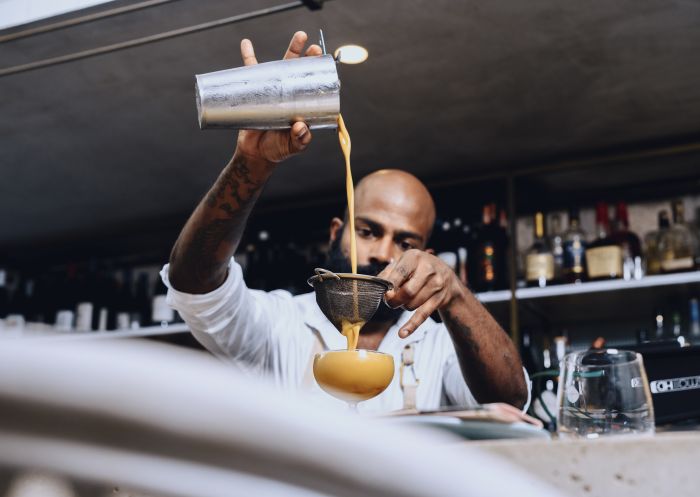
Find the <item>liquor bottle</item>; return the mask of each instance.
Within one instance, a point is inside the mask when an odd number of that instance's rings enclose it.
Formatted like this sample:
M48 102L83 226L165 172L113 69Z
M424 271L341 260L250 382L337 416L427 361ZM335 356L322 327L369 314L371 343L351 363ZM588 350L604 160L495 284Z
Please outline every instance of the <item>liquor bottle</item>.
M664 232L670 228L670 223L668 213L664 210L658 212L658 230L647 233L644 238L646 266L646 274L651 275L661 273L661 256L659 252L659 241Z
M637 279L641 279L643 275L641 242L636 234L629 230L629 222L627 206L624 202L618 202L616 206L615 224L610 238L618 244L622 248L623 278L626 280Z
M585 250L586 248L586 235L580 225L579 210L576 208L571 208L569 212L569 227L564 236L564 257L563 272L564 280L568 283L579 283L585 280L586 268Z
M508 256L510 248L509 243L509 225L506 210L501 208L499 218L499 227L497 241L497 281L498 287L502 289L509 287L509 269ZM496 204L492 204L495 217Z
M542 212L537 212L534 217L534 241L531 247L527 251L525 262L526 268L525 267L526 281L528 286L533 286L544 287L552 283L554 276L554 258L552 253L549 248L544 232L544 216Z
M551 228L550 245L553 257L554 265L554 278L553 282L556 283L563 281L564 253L564 238L561 229L561 217L557 214L553 214L551 218Z
M166 301L167 293L167 288L164 284L159 275L156 279L153 295L151 310L151 325L156 326L166 327L175 321L175 312Z
M472 284L475 290L480 292L497 290L506 286L507 277L505 273L506 263L505 251L507 242L504 238L504 233L498 223L495 204L489 204L484 206L482 213L482 223L475 235L472 252L474 256L468 272L473 275Z
M660 266L662 272L667 273L693 270L695 266L693 247L693 240L689 228L685 225L683 205L680 200L676 200L672 203L673 213L673 224L670 229L665 230L660 235L658 243L658 250L660 257Z
M597 237L586 249L587 276L589 280L609 279L620 278L623 276L622 264L622 249L610 236L608 206L603 202L599 202L596 207L596 215Z

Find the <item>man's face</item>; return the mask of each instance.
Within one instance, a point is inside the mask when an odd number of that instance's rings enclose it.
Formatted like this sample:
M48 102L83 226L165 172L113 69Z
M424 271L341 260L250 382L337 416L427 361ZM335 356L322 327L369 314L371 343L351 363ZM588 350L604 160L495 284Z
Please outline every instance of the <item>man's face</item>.
M374 177L361 183L356 191L355 200L355 226L359 274L377 275L393 260L398 260L405 251L412 249L424 250L434 221L434 208L431 200L424 188L404 179L389 176ZM335 218L331 225L331 249L329 253L328 269L335 272L350 272L350 223Z

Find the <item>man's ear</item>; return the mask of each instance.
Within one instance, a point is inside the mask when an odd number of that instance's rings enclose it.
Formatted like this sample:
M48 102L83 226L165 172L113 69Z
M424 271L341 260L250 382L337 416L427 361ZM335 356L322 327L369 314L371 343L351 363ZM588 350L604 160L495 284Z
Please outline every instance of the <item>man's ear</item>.
M429 248L425 249L425 251L426 252L432 255L435 255L435 250L432 248Z
M344 226L343 222L339 217L334 217L331 221L329 232L330 242L334 242L338 237L340 233Z

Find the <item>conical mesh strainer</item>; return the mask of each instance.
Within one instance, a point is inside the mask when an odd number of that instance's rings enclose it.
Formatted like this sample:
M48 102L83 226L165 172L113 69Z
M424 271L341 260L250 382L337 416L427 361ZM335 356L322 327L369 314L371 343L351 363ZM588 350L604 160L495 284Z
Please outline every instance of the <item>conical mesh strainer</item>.
M347 321L351 323L366 322L370 320L377 310L384 297L385 292L393 288L392 282L373 276L343 273L335 273L319 268L315 268L316 275L308 279L308 284L314 288L317 304L323 313L339 331L342 331L342 322Z

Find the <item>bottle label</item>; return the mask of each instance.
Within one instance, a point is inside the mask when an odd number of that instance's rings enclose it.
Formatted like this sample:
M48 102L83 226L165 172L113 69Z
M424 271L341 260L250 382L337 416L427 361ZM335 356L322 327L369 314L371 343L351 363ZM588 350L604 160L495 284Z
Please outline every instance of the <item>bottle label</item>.
M93 304L88 302L82 302L77 305L76 314L76 331L91 331L92 327L93 311Z
M563 264L564 269L571 273L578 274L582 274L584 270L585 252L585 248L583 244L580 240L566 241L564 245Z
M171 322L174 320L174 310L167 304L166 299L166 295L157 295L153 297L152 312L152 320L154 323Z
M586 251L586 258L588 274L589 278L614 277L621 277L623 272L622 269L622 251L619 245L611 245L607 246L591 248Z
M549 253L543 254L528 254L526 257L526 281L538 281L542 279L548 281L554 278L554 260L553 255Z
M690 269L692 269L694 265L694 261L692 257L683 257L685 258L680 258L664 260L660 261L660 266L663 271L669 272Z

